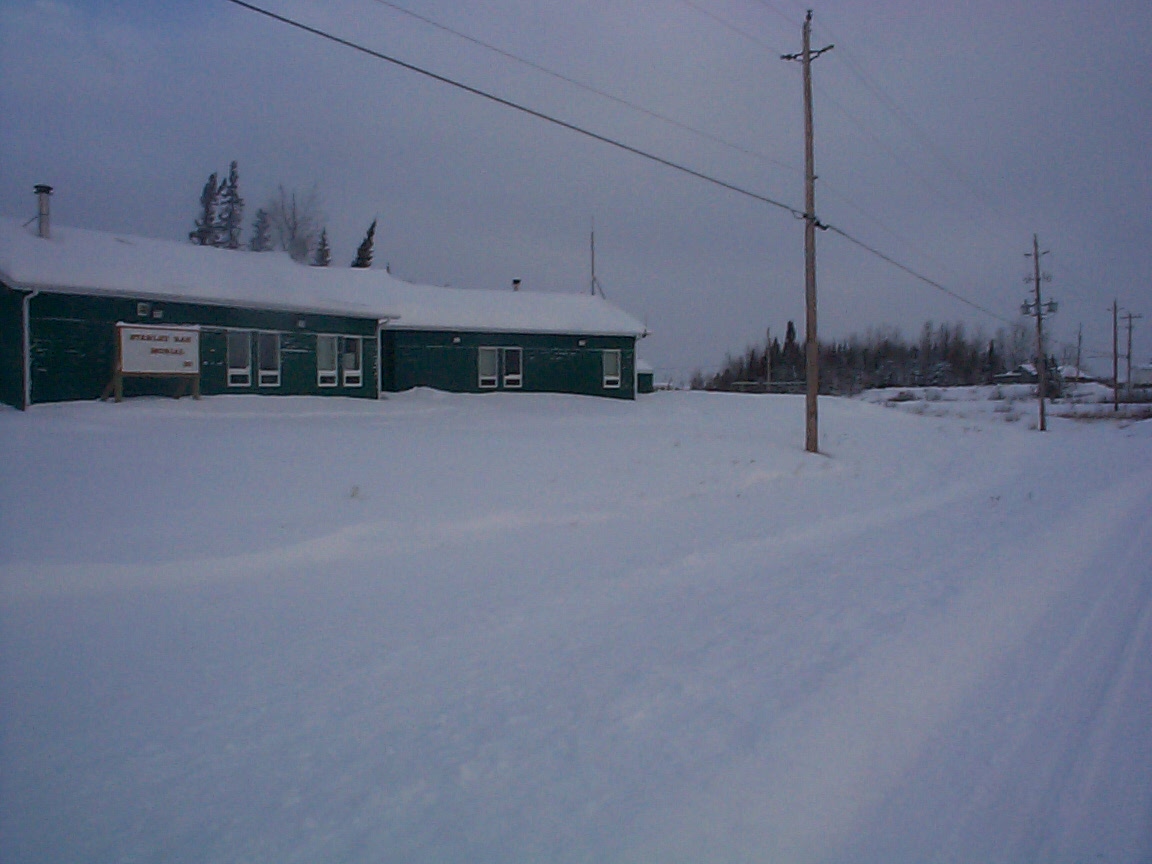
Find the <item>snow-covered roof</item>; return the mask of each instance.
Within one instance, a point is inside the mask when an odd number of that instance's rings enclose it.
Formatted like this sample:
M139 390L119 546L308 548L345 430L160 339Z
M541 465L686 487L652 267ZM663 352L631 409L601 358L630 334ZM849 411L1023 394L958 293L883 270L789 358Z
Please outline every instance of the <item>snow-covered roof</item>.
M284 253L258 253L198 246L188 243L53 226L49 240L37 236L34 229L0 217L0 282L19 288L193 302L389 319L396 328L642 336L646 331L642 322L595 295L451 288L408 283L379 270L332 267L320 268L299 264Z
M1073 365L1063 365L1058 368L1060 376L1066 381L1081 381L1079 380L1089 381L1094 380L1094 376L1090 373Z

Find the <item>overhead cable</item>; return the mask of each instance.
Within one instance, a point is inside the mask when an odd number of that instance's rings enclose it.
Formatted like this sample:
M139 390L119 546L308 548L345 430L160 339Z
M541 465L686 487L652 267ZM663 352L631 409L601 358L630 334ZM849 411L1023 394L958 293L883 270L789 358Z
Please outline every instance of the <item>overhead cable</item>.
M851 243L859 247L928 285L963 303L1008 325L1016 323L972 301L941 284L921 274L851 235L834 225L826 225L826 229L842 237Z
M545 113L367 47L352 41L242 0L226 0L233 4L308 33L417 73L475 95L649 160L744 196L783 210L800 219L806 218L803 211L779 201L709 175L697 170Z
M839 57L846 67L889 113L905 126L927 151L931 153L953 179L978 201L996 215L1002 215L997 207L977 185L948 155L933 139L884 89L879 82L867 73L863 66L851 51L846 48ZM831 36L835 36L825 22L817 25Z
M679 0L685 5L710 18L729 30L762 47L774 53L778 53L773 47L756 36L750 33L746 30L733 24L724 18L715 13L710 11L692 0Z
M706 130L702 130L663 114L568 76L473 36L455 29L388 0L373 0L378 4L389 8L532 69L583 90L733 150L791 171L797 171L795 167L758 151L730 141Z
M233 4L300 30L454 87L625 151L701 180L785 211L800 220L811 219L819 228L831 231L853 244L928 285L977 310L1009 325L1014 323L916 271L835 226L822 223L800 210L776 200L648 152L618 140L582 127L380 52L320 29L270 11L243 0L226 0Z

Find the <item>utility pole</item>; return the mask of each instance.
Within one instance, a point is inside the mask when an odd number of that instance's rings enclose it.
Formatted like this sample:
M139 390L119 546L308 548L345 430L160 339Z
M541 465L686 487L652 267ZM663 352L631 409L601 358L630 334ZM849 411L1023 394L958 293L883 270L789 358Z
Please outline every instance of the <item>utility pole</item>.
M1127 320L1127 344L1126 363L1127 367L1126 376L1126 390L1127 398L1130 402L1132 398L1132 386L1131 382L1132 374L1132 345L1133 319L1139 319L1144 316L1141 314L1134 314L1129 311L1124 316Z
M1041 253L1038 247L1038 236L1034 234L1033 253L1025 255L1034 259L1034 273L1031 279L1026 276L1026 281L1034 281L1034 301L1025 300L1021 308L1023 314L1035 313L1037 335L1036 366L1038 381L1039 419L1039 431L1046 431L1046 403L1047 358L1043 335L1043 319L1046 314L1053 314L1058 310L1055 301L1049 301L1046 305L1042 304L1040 287L1042 278L1040 270L1040 257L1048 251ZM1051 278L1049 274L1043 274L1043 278L1046 282Z
M815 228L825 228L818 221L815 214L815 188L811 61L833 48L832 44L813 52L810 46L812 11L808 10L802 30L802 53L782 55L781 59L792 61L799 60L802 64L803 82L805 150L805 284L806 316L806 452L818 453L818 415L819 349L817 331L817 305L815 249Z
M766 329L765 356L765 382L769 390L772 382L772 358L771 335L770 327Z
M1119 388L1118 383L1118 302L1114 297L1114 302L1112 307L1113 319L1113 372L1114 412L1118 412L1118 392Z
M1078 327L1077 349L1076 360L1076 373L1078 379L1082 378L1081 355L1082 357L1082 322Z

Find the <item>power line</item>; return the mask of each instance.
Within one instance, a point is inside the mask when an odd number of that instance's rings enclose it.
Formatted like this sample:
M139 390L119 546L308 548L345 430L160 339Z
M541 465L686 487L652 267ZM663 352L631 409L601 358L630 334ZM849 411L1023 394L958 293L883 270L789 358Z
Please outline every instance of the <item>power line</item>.
M842 115L891 156L915 174L923 185L942 195L944 194L934 183L921 173L909 168L901 156L866 126L851 112L822 87L818 87L821 97L831 103ZM909 247L915 245L857 203L847 194L822 176L822 187L832 195L848 205L869 221L875 224L885 232ZM716 21L730 31L763 47L769 47L762 40L718 15L704 8L692 0L679 0L683 4ZM792 24L792 20L782 9L766 0L757 0L760 4ZM890 110L899 113L899 108L893 104ZM933 259L933 263L943 267L940 262ZM917 129L919 136L926 136ZM912 123L910 119L905 118L905 122Z
M372 0L374 2L544 74L658 120L738 152L800 174L799 169L765 154L728 140L573 78L406 8L389 0ZM914 245L826 180L823 188L893 237L908 245ZM761 45L765 43L690 0L680 0L695 10L715 20L727 28ZM757 1L790 23L791 19L781 10L765 0Z
M790 171L797 171L794 167L761 152L727 140L722 137L698 128L568 76L473 36L460 31L387 0L372 0L378 4L387 7L494 53L573 86L653 118L741 153L767 162Z
M983 205L998 214L997 208L965 173L955 165L947 155L909 114L901 108L879 83L868 74L853 53L845 47L844 52L840 55L846 67L889 113L906 127L925 149L929 151L955 180ZM836 38L835 33L823 22L819 27L826 31L832 38Z
M761 5L769 9L779 16L789 24L794 26L796 23L792 16L785 12L776 5L768 0L757 0Z
M313 35L425 76L512 109L625 151L746 197L785 211L801 221L808 218L804 212L784 203L664 158L605 135L584 128L464 83L455 80L271 11L242 0L227 0L227 2ZM856 238L836 226L820 223L813 218L815 226L834 232L853 244L928 285L981 312L1010 325L1012 322L914 270L888 255Z
M620 149L741 195L784 210L799 219L805 218L803 212L784 203L696 170L689 167L545 113L375 50L307 24L270 11L243 0L226 0L233 4L313 35L417 73L496 103Z
M828 182L825 178L821 178L823 182L822 187L848 205L889 234L907 244L911 243L855 202L846 194ZM683 4L712 19L730 31L765 48L771 48L764 41L691 0L679 0ZM882 147L887 148L883 141L877 138L836 101L821 90L822 97L826 97L850 120L860 128L862 132L872 137ZM758 0L759 3L776 14L789 23L794 23L792 19L778 7L766 0ZM921 178L926 185L931 185L926 179ZM897 156L893 151L889 151L893 156ZM791 166L783 166L795 171ZM378 3L386 0L377 0Z
M680 2L715 21L725 28L766 49L774 53L778 53L773 47L762 40L718 15L701 6L692 0L680 0Z
M970 300L945 286L919 273L882 252L854 237L843 230L833 225L826 225L826 229L841 236L846 240L928 285L965 304L1004 323L1011 325L1015 323Z

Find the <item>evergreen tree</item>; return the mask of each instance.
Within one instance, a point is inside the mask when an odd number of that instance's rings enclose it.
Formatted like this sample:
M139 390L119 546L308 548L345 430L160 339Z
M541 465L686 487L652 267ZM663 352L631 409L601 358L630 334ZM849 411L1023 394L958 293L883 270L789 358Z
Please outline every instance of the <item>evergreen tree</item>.
M331 259L330 250L325 227L322 231L314 255L313 262L313 266L322 267L328 267Z
M249 249L254 252L263 252L270 251L272 245L270 232L271 228L268 211L263 208L258 208L252 228L252 235L249 245Z
M217 175L214 171L204 185L200 199L200 215L194 224L194 229L189 234L189 239L195 244L205 246L217 246L217 225L216 214L221 188L217 183Z
M784 377L780 380L798 380L803 363L801 350L797 342L794 322L787 321L785 340L782 352L782 363L785 368Z
M358 248L355 259L350 266L354 268L369 268L371 265L373 254L374 234L378 220L374 219L367 231L366 236Z
M237 163L234 159L231 163L228 179L221 184L220 205L217 226L218 244L232 250L239 249L244 201L238 190L238 170Z

